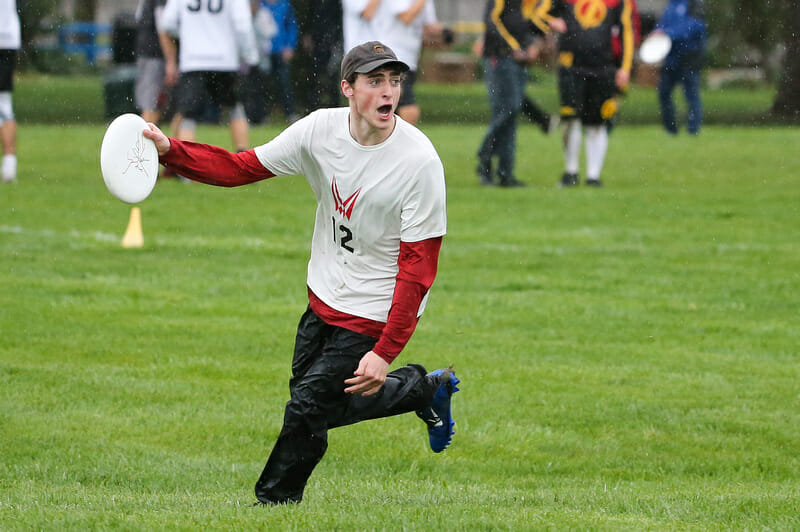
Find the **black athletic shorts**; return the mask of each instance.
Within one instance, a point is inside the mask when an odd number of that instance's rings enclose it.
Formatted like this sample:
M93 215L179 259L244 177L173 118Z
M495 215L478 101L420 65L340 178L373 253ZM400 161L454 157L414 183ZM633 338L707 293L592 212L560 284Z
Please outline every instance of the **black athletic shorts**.
M13 91L13 75L15 68L17 51L12 49L2 49L0 52L0 92L9 92Z
M197 120L201 118L209 101L221 107L228 108L233 106L240 101L239 94L239 76L237 72L201 71L181 73L176 89L177 110L188 118Z
M409 71L404 74L404 78L402 84L402 90L398 105L400 107L416 104L416 98L414 88L416 80L416 71Z
M560 67L558 74L558 82L562 119L579 118L585 125L600 125L610 120L615 114L617 109L615 77L616 69L612 67L597 69Z

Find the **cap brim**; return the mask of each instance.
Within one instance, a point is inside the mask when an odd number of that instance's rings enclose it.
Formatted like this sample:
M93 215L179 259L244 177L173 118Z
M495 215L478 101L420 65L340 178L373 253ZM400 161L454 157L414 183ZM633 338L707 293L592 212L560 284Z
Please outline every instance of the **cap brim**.
M397 66L400 72L406 72L410 70L409 66L405 63L396 59L386 58L381 58L365 64L354 70L355 73L365 74L387 65L393 65Z

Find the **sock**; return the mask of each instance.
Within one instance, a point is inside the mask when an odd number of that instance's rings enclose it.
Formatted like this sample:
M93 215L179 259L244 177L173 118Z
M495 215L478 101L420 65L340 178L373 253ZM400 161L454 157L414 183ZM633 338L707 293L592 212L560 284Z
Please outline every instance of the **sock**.
M571 174L578 174L579 170L579 160L581 144L582 129L580 120L572 119L567 121L566 128L564 134L564 146L565 168L566 173Z
M608 129L603 125L598 126L586 126L586 141L585 139L587 168L586 175L587 179L592 180L599 180L600 178L608 146Z
M17 161L16 155L12 154L7 154L2 157L2 181L11 181L16 179Z

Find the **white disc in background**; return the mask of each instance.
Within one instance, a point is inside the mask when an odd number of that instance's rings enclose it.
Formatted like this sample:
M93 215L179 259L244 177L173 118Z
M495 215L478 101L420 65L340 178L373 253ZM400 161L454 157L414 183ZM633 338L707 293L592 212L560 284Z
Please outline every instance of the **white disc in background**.
M117 117L108 127L103 138L100 155L101 172L108 190L117 198L128 203L138 203L147 198L154 188L158 175L158 153L154 142L144 137L142 133L147 127L145 120L136 114L128 113Z
M639 56L642 62L649 64L656 64L664 60L668 55L672 45L671 38L662 32L658 32L651 35L644 40L639 50Z

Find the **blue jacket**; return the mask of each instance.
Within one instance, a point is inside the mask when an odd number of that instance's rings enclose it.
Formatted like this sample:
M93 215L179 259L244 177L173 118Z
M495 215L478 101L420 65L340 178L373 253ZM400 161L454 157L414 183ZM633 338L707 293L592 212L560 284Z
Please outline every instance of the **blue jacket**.
M704 5L703 0L670 0L655 28L662 29L672 40L672 47L664 63L665 68L676 67L684 65L699 67L705 50L707 34L707 28L704 19Z
M274 2L269 2L262 0L260 5L270 11L275 21L278 28L277 34L272 38L271 47L271 53L278 54L283 50L287 48L296 49L298 40L298 25L294 9L289 0L278 0Z

